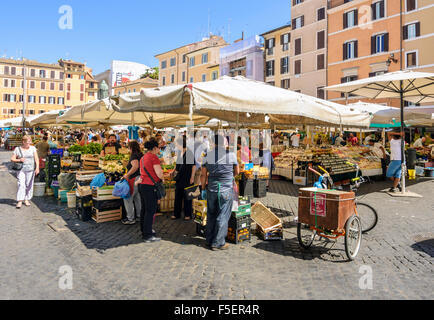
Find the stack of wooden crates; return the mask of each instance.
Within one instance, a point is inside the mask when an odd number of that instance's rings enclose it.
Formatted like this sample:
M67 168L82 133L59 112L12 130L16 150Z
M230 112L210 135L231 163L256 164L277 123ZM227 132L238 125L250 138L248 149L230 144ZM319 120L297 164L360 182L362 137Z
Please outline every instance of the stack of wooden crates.
M99 223L113 221L117 221L122 219L122 198L112 196L113 188L107 186L100 188L96 188L92 190L92 200L93 204L92 213L92 218L95 222Z
M252 219L256 224L256 231L259 237L264 240L283 240L283 227L281 219L276 216L273 212L259 201L251 208L252 213L251 215Z

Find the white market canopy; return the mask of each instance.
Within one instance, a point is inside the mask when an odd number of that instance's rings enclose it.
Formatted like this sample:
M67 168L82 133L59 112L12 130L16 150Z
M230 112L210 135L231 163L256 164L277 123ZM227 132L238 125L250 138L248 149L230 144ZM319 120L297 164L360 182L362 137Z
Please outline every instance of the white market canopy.
M91 127L91 123L97 123L109 125L152 125L156 127L167 127L179 125L185 125L189 119L188 115L151 113L141 111L130 113L120 113L113 109L114 101L109 98L102 100L98 100L82 105L75 106L69 109L62 115L57 118L58 123L84 122L88 123L87 126ZM203 124L208 121L208 117L198 116L193 119L199 124ZM135 96L140 97L139 92Z
M118 111L124 113L142 111L160 113L166 112L175 114L190 115L200 115L242 125L251 124L264 124L267 116L270 124L275 125L279 124L336 126L369 127L371 119L371 114L352 110L343 105L338 104L292 91L279 88L238 76L233 78L229 77L223 77L214 81L173 86L141 90L140 96L125 95L114 99L117 103L112 107Z
M401 99L401 91L404 100L416 103L434 103L434 74L430 73L416 72L407 70L388 73L381 75L331 86L324 88L327 90L357 95L373 99L392 98ZM402 82L402 89L401 86L401 80Z
M62 110L53 110L37 115L31 119L26 119L27 122L30 127L39 126L54 126L57 124L56 120L59 115L60 114L64 113L68 109Z

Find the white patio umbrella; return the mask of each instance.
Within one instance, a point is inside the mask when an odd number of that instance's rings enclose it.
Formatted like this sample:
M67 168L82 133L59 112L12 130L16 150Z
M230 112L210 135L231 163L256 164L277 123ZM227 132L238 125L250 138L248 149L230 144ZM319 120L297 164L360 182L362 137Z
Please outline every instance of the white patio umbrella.
M268 85L264 83L247 79L243 77L223 77L214 81L150 89L141 89L141 97L121 96L113 108L120 112L130 112L141 111L162 113L167 112L193 116L199 115L239 124L263 124L268 116L269 124L326 125L338 125L358 127L369 127L371 116L367 113L355 111L338 104L291 91Z
M417 72L405 70L385 74L369 78L354 81L337 85L330 86L325 88L327 90L359 95L365 97L374 99L387 98L397 98L401 100L400 121L401 119L401 132L404 132L404 100L416 103L425 103L434 102L434 74L428 73ZM403 174L402 183L402 196L406 195L411 196L411 194L406 194L405 181L405 174L406 167L404 138L402 144L401 150L402 158L402 170Z
M141 111L129 113L123 113L116 111L113 107L116 103L115 101L109 98L102 100L97 100L90 103L73 107L69 109L61 116L57 118L58 123L67 122L96 122L104 124L119 125L151 125L157 127L166 127L178 125L185 125L186 121L190 121L188 115L170 114L157 114ZM207 123L209 117L199 116L193 120L199 124Z
M58 124L56 120L58 116L64 113L68 109L64 109L60 110L53 110L37 115L31 119L27 119L28 124L32 127L37 126L54 126Z

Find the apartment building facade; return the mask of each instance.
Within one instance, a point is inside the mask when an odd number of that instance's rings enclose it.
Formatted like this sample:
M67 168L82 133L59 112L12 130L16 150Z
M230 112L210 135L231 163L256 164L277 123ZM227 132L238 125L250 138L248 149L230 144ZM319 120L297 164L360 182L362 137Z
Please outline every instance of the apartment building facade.
M114 88L114 94L117 95L132 93L140 93L140 89L143 88L153 88L158 87L159 81L160 80L149 78L143 78L145 79L141 79L124 83Z
M291 13L291 37L290 56L292 59L290 66L290 88L292 90L320 98L327 99L327 93L323 89L327 83L327 4L327 0L292 0Z
M65 78L65 107L69 108L73 106L84 104L86 103L86 71L84 63L76 62L71 60L67 60L59 59L59 65L64 68Z
M25 96L24 87L24 75L26 75L26 106L25 115L30 116L42 113L51 110L60 109L64 107L65 103L65 92L64 69L57 64L47 64L25 59L24 60L0 59L0 119L19 117L23 111L23 101Z
M286 25L281 27L280 27L261 34L264 40L265 45L264 58L265 59L264 64L265 65L264 72L264 78L267 83L281 88L288 89L290 88L290 68L292 59L290 59L291 39L291 25Z
M218 64L220 51L220 49L228 45L222 37L214 35L199 42L183 46L155 56L159 61L159 86L166 86L184 84L192 82L210 81L208 67Z
M220 50L220 72L221 76L228 76L232 77L237 76L243 76L249 79L259 81L264 81L264 65L263 46L259 35L257 35L246 39L242 39Z
M434 4L429 0L402 0L402 13L401 9L400 0L356 0L352 1L340 0L330 0L328 10L328 86L374 76L403 69L413 69L419 71L434 72L434 58L432 54L434 47L434 31L432 19L434 15ZM398 99L367 99L352 95L346 96L339 93L329 92L329 100L341 103L352 103L359 100L399 107ZM401 27L401 16L403 22Z

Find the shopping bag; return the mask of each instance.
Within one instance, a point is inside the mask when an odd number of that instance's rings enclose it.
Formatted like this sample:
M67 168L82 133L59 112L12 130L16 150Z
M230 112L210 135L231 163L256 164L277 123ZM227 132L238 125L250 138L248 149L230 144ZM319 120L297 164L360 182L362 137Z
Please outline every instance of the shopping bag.
M114 186L114 188L112 194L115 197L119 197L123 199L127 199L131 197L130 191L130 187L128 181L125 179L120 180L122 181L117 182Z
M104 186L105 182L106 182L106 178L104 173L102 173L97 175L96 175L90 184L91 188L99 188L103 186Z
M185 199L188 200L198 199L201 194L200 190L199 185L193 185L193 186L185 188L184 190L185 194Z

